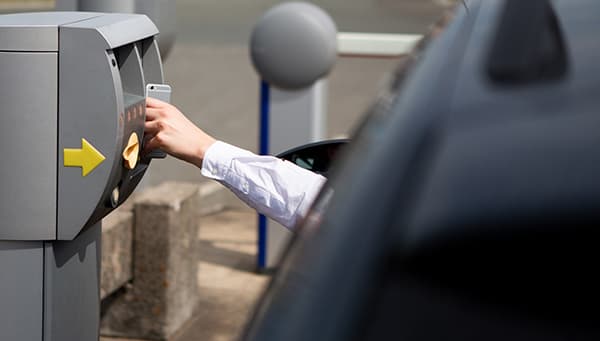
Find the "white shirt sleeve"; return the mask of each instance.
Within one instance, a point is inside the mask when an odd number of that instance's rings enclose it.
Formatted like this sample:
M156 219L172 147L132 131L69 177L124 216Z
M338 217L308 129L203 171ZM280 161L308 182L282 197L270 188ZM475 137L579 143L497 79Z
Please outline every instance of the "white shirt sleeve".
M206 152L201 169L202 175L220 182L227 187L243 201L259 212L289 228L293 227L300 218L304 217L326 179L322 176L288 162L272 156L261 156L217 140Z

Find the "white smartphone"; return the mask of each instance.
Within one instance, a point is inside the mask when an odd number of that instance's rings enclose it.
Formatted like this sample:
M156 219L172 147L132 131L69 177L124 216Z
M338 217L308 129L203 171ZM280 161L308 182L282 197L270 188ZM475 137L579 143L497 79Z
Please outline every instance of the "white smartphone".
M164 84L155 84L151 83L146 85L146 97L156 98L165 102L170 103L171 89L170 85ZM147 156L151 158L164 158L168 155L163 151L159 149L150 152Z
M164 84L155 84L151 83L146 85L146 97L149 97L158 99L165 102L170 103L171 92L171 88L170 85Z

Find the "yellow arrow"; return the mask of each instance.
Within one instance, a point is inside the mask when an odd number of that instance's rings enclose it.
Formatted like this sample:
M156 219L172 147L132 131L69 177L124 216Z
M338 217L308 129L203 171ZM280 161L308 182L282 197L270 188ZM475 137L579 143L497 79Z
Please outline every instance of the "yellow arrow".
M82 149L74 149L64 148L64 167L82 167L82 176L86 176L105 160L105 157L86 140L82 138Z

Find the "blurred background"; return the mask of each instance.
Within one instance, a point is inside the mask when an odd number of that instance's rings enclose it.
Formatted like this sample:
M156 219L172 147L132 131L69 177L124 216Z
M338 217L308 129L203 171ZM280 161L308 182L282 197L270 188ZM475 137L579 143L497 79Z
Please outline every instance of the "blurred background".
M258 148L259 104L259 80L249 58L248 42L252 28L266 10L283 1L267 0L171 0L176 12L176 42L164 62L165 81L173 87L172 102L196 124L217 138L256 152ZM158 299L179 307L169 312L170 316L178 316L185 324L170 341L212 340L232 340L244 325L255 301L268 281L268 274L256 273L256 212L246 208L215 213L205 213L200 220L187 219L197 226L184 235L178 226L169 226L180 240L172 240L172 252L176 254L179 248L185 249L193 240L198 246L199 253L184 255L188 263L175 265L174 273L196 273L196 282L182 283L168 276L162 290L167 290L168 279L173 287L194 288L199 294L189 301L195 305L193 318L181 314L183 304L141 289L139 295L153 304ZM454 0L321 0L312 2L327 11L336 23L340 32L423 34ZM339 57L328 78L327 137L348 136L381 88L387 86L390 74L399 63L398 59L357 58ZM132 223L143 225L141 220L133 219L130 206L122 208L129 220L113 214L112 222L105 219L103 235L103 252L111 261L103 261L103 273L126 273L128 269L144 267L158 273L167 273L161 259L146 259L132 263L133 245L130 239L123 239L121 233L131 233ZM153 162L140 187L151 188L170 180L199 183L206 181L195 167L170 157ZM55 10L55 0L0 0L0 13ZM132 322L147 312L129 308L129 296L136 288L129 282L105 301L112 304L124 298L126 316L133 316ZM197 217L200 206L191 206L192 212L177 211L176 217ZM156 240L136 240L135 247L154 249ZM133 329L119 336L132 335L137 340L141 332ZM170 192L178 193L169 183L165 192L155 191L155 196ZM103 341L124 340L102 337ZM203 196L202 206L210 206ZM119 240L129 240L129 244L119 244ZM112 310L118 320L126 320ZM103 333L110 323L103 322ZM123 275L128 280L132 274ZM136 285L142 287L138 278Z
M165 81L173 87L172 103L182 110L190 119L218 139L255 151L258 145L258 89L259 81L250 61L248 50L248 41L253 26L266 10L283 1L269 0L173 0L177 18L177 34L174 47L164 62ZM339 32L402 33L423 33L453 0L320 0L312 2L326 10L336 22ZM399 61L391 59L339 58L328 80L329 85L327 130L329 138L347 135L368 106L380 87L386 85L387 75ZM153 186L168 180L193 181L204 181L198 169L169 157L154 163L144 180L143 187ZM0 13L28 11L53 10L56 1L45 0L0 0Z

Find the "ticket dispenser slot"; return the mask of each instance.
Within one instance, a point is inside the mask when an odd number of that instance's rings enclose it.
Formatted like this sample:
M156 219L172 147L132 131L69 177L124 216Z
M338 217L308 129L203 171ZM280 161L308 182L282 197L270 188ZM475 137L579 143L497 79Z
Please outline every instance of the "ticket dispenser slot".
M142 40L116 48L113 51L119 72L123 100L124 110L119 120L122 127L120 153L122 167L118 167L112 182L107 189L110 193L103 201L105 207L97 210L111 209L123 202L131 193L140 180L148 163L139 162L144 129L145 115L145 75L142 59ZM153 37L145 40L155 41Z

